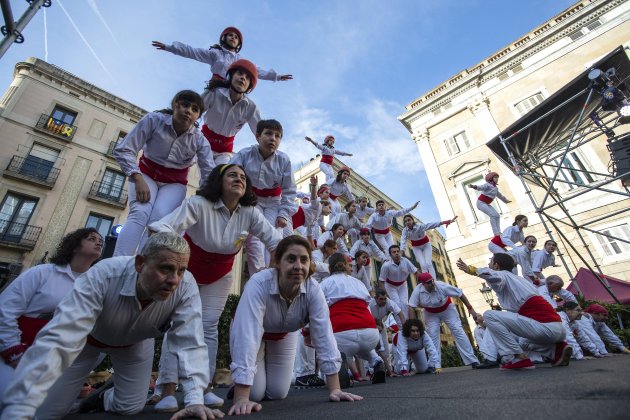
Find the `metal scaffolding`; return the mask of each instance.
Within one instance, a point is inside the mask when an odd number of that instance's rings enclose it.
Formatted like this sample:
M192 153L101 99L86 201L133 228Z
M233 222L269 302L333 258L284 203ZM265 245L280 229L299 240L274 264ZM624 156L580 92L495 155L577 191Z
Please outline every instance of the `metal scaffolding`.
M24 38L22 32L31 19L32 19L41 7L50 7L52 3L52 0L27 0L29 6L17 22L13 21L13 12L9 0L0 0L0 4L5 24L0 28L3 36L3 38L0 42L0 59L8 49L14 42L19 44L24 42Z

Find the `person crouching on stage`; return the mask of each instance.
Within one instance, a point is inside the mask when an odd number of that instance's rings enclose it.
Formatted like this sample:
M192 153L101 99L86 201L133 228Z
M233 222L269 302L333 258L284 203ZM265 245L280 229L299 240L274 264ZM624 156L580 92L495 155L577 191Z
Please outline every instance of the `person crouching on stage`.
M413 361L415 369L415 373L434 373L439 374L441 371L439 360L439 355L433 342L433 340L425 330L424 326L421 320L417 319L407 319L403 325L402 333L396 333L393 338L393 362L396 373L404 376L408 376L412 375L409 365L409 360Z
M250 277L241 296L230 333L231 373L235 385L233 405L227 414L242 415L261 410L262 406L257 402L263 399L285 399L291 384L296 347L297 332L308 320L310 337L316 351L320 369L325 375L331 401L357 401L363 398L341 390L338 373L341 366L341 358L330 322L329 310L319 284L309 276L312 272L311 247L306 239L296 235L285 237L279 244L274 255L276 267L264 270Z

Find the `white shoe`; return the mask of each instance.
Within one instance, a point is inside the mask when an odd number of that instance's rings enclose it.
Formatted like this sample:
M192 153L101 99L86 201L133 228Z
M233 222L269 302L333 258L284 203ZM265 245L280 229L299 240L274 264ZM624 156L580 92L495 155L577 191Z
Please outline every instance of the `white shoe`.
M224 400L216 395L212 392L209 392L204 395L204 405L215 408L223 406L224 402Z
M175 396L164 396L159 402L154 405L154 411L159 412L174 412L178 411L178 403Z

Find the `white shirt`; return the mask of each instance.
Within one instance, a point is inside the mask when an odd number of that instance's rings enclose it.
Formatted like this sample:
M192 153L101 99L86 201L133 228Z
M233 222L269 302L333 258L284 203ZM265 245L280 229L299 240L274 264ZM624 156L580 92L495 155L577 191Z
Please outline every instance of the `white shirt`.
M137 163L138 153L141 149L144 156L156 163L167 168L182 169L192 166L196 157L201 174L201 179L206 180L215 165L210 147L208 142L198 128L193 125L189 129L178 137L173 127L171 115L158 112L150 112L142 118L123 140L119 142L113 151L113 155L126 175L130 176L134 173L141 173Z
M417 268L413 265L413 263L406 258L401 256L399 264L397 264L392 260L387 261L383 263L380 273L379 280L383 282L387 280L393 281L395 282L406 281L409 274L417 272Z
M401 312L400 307L395 302L388 298L387 297L385 305L379 307L375 299L372 299L369 304L369 308L374 318L381 321L385 319L390 313L396 316Z
M314 236L316 231L319 227L318 223L318 219L321 214L321 200L317 197L307 205L302 205L305 217L305 222L306 236Z
M21 332L18 326L17 319L22 316L44 319L51 319L60 301L69 294L74 285L75 277L69 265L42 264L33 267L22 273L4 289L0 295L0 352L21 343Z
M607 342L612 348L618 351L623 351L625 347L623 343L615 333L603 321L599 322L595 321L589 314L588 318L592 323L595 330L600 336L603 340ZM583 314L583 316L587 314Z
M521 245L514 248L507 253L514 259L517 264L521 266L522 274L526 278L530 277L535 277L534 273L532 270L532 251L525 245Z
M588 319L588 315L582 314L581 319L570 322L570 325L575 338L582 348L587 350L594 355L605 354L609 353L606 350L605 345L593 327L590 319Z
M425 331L423 334L417 341L409 337L404 337L400 331L398 334L398 340L394 348L400 361L403 370L409 370L408 352L414 352L424 350L427 352L428 366L433 367L441 366L441 363L438 359L436 348L429 334Z
M369 257L375 257L382 261L388 260L388 258L381 250L371 238L366 245L361 239L354 243L350 251L350 255L354 258L357 252L360 250L367 252Z
M345 255L350 256L350 254L348 250L343 237L335 239L332 231L329 230L324 232L318 237L317 242L318 248L322 249L324 245L327 240L332 240L336 241L337 245L337 252L341 253Z
M392 218L402 216L408 213L412 208L405 208L397 211L393 210L387 210L382 216L379 212L374 212L368 219L365 225L366 228L373 227L371 228L382 230L389 228L392 224Z
M532 253L532 270L534 273L541 272L545 268L550 267L555 265L555 256L547 252L547 251L543 249L541 250L534 250Z
M365 266L361 266L357 271L357 266L356 262L352 262L352 271L351 275L355 278L359 280L364 284L368 291L372 291L372 285L370 284L370 280L368 277L367 271Z
M326 375L337 373L341 365L341 358L331 326L328 306L319 284L310 278L301 284L299 293L288 308L286 302L280 295L276 269L267 269L254 274L247 282L239 302L230 332L230 347L232 362L230 366L233 383L252 386L256 370L256 360L264 332L280 333L296 331L308 323L312 340L321 371Z
M506 228L501 235L501 240L504 244L513 248L517 247L516 243L524 244L525 235L523 231L517 225L513 225Z
M366 206L363 210L360 206L361 205L357 205L355 216L361 221L363 221L364 220L367 215L368 217L375 212L375 208Z
M552 296L556 295L566 302L577 302L575 296L570 292L562 288L552 294L549 291L545 283L537 288L539 295L549 302L554 309L558 307L558 303L556 301Z
M233 104L230 97L228 88L217 88L210 90L206 90L203 95L203 99L206 110L203 117L204 123L209 129L216 133L227 137L231 137L236 135L247 122L253 134L256 135L256 126L261 117L256 105L250 98L245 95L239 100Z
M509 201L504 195L500 193L497 184L485 182L484 184L476 186L476 190L481 192L486 196L493 199L498 198L504 202L508 202Z
M324 279L320 286L328 304L329 307L340 301L348 299L358 299L366 301L366 311L367 309L367 303L371 301L371 297L368 290L362 282L354 277L343 273L335 273Z
M326 228L330 230L334 224L339 223L343 226L346 232L351 229L355 229L357 230L361 229L362 225L358 218L355 215L351 216L346 212L340 212L342 213L337 213L334 217L330 218Z
M583 359L583 354L582 349L575 336L573 332L573 328L572 323L565 312L563 311L558 313L562 321L566 334L565 342L570 345L573 350L572 357L578 360Z
M180 42L175 42L171 45L166 45L165 50L174 54L205 63L210 64L211 72L225 78L227 75L227 71L230 65L237 60L242 58L238 53L226 49L221 46L214 48L207 49L203 48L195 48ZM257 66L258 75L258 79L276 81L280 78L273 69L265 70Z
M434 280L435 286L434 290L430 292L427 291L423 284L418 284L412 293L409 302L409 306L416 307L424 307L435 308L443 306L449 297L454 297L458 298L462 296L463 293L461 289L441 281Z
M329 184L330 190L330 195L340 196L344 195L350 200L354 200L354 196L352 193L350 185L346 182L338 182L334 180ZM329 200L334 200L331 196Z
M438 228L441 224L441 222L430 222L428 223L415 223L411 229L405 226L402 231L401 237L400 244L401 249L406 249L407 245L407 240L419 240L425 237L428 230Z
M312 250L312 260L315 265L315 273L313 273L311 277L317 281L321 283L321 281L330 275L328 261L328 257L324 258L323 252L319 249Z
M487 281L489 285L495 292L502 308L512 312L518 312L521 306L530 298L538 295L537 288L529 281L508 271L497 271L487 268L477 268L477 275Z
M321 151L322 156L332 156L337 155L344 156L348 156L351 154L344 152L343 152L334 148L334 146L331 146L324 144L313 143L315 147Z
M221 199L214 203L199 195L195 195L185 199L179 207L161 219L149 225L149 230L157 232L171 232L179 234L186 232L194 244L198 246L207 252L223 254L234 254L240 250L249 234L259 238L270 252L274 250L282 237L281 233L268 222L259 210L252 206L243 206L239 205L231 215Z
M184 388L186 405L203 404L203 393L209 381L208 358L201 319L201 303L196 282L190 273L186 272L176 290L165 301L154 301L143 309L136 296L136 283L138 275L135 269L135 256L106 258L76 279L74 290L60 302L53 319L43 328L34 344L23 356L17 369L11 386L5 394L3 418L32 417L45 398L47 391L76 358L85 346L88 335L109 346L128 346L169 332L169 346L179 359L180 379Z
M264 201L274 206L279 206L279 217L289 220L293 214L297 211L297 205L295 204L296 190L290 159L284 152L277 151L266 159L263 158L259 151L258 145L254 145L242 149L235 154L230 161L230 164L237 164L242 166L250 179L254 188L261 189L270 189L281 187L282 191L281 197L275 197L259 198L259 206Z

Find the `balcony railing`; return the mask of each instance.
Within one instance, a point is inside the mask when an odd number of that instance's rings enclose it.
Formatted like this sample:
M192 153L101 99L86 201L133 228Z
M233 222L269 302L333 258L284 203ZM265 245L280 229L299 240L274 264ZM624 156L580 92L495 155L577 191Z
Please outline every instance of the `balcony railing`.
M21 223L18 223L0 220L0 244L21 248L27 250L33 250L42 230L42 228Z
M108 183L104 183L100 181L94 181L87 198L113 205L114 207L125 208L126 206L128 194L126 190L121 187Z
M42 114L39 119L36 125L36 129L40 130L61 139L70 140L72 139L76 131L77 127L73 125L68 124L56 119L51 116L46 114Z
M106 154L108 156L113 157L113 152L118 143L117 141L111 141Z
M51 188L53 187L60 173L60 169L53 167L54 162L31 156L25 157L14 155L4 173L5 176L11 177L28 181Z

